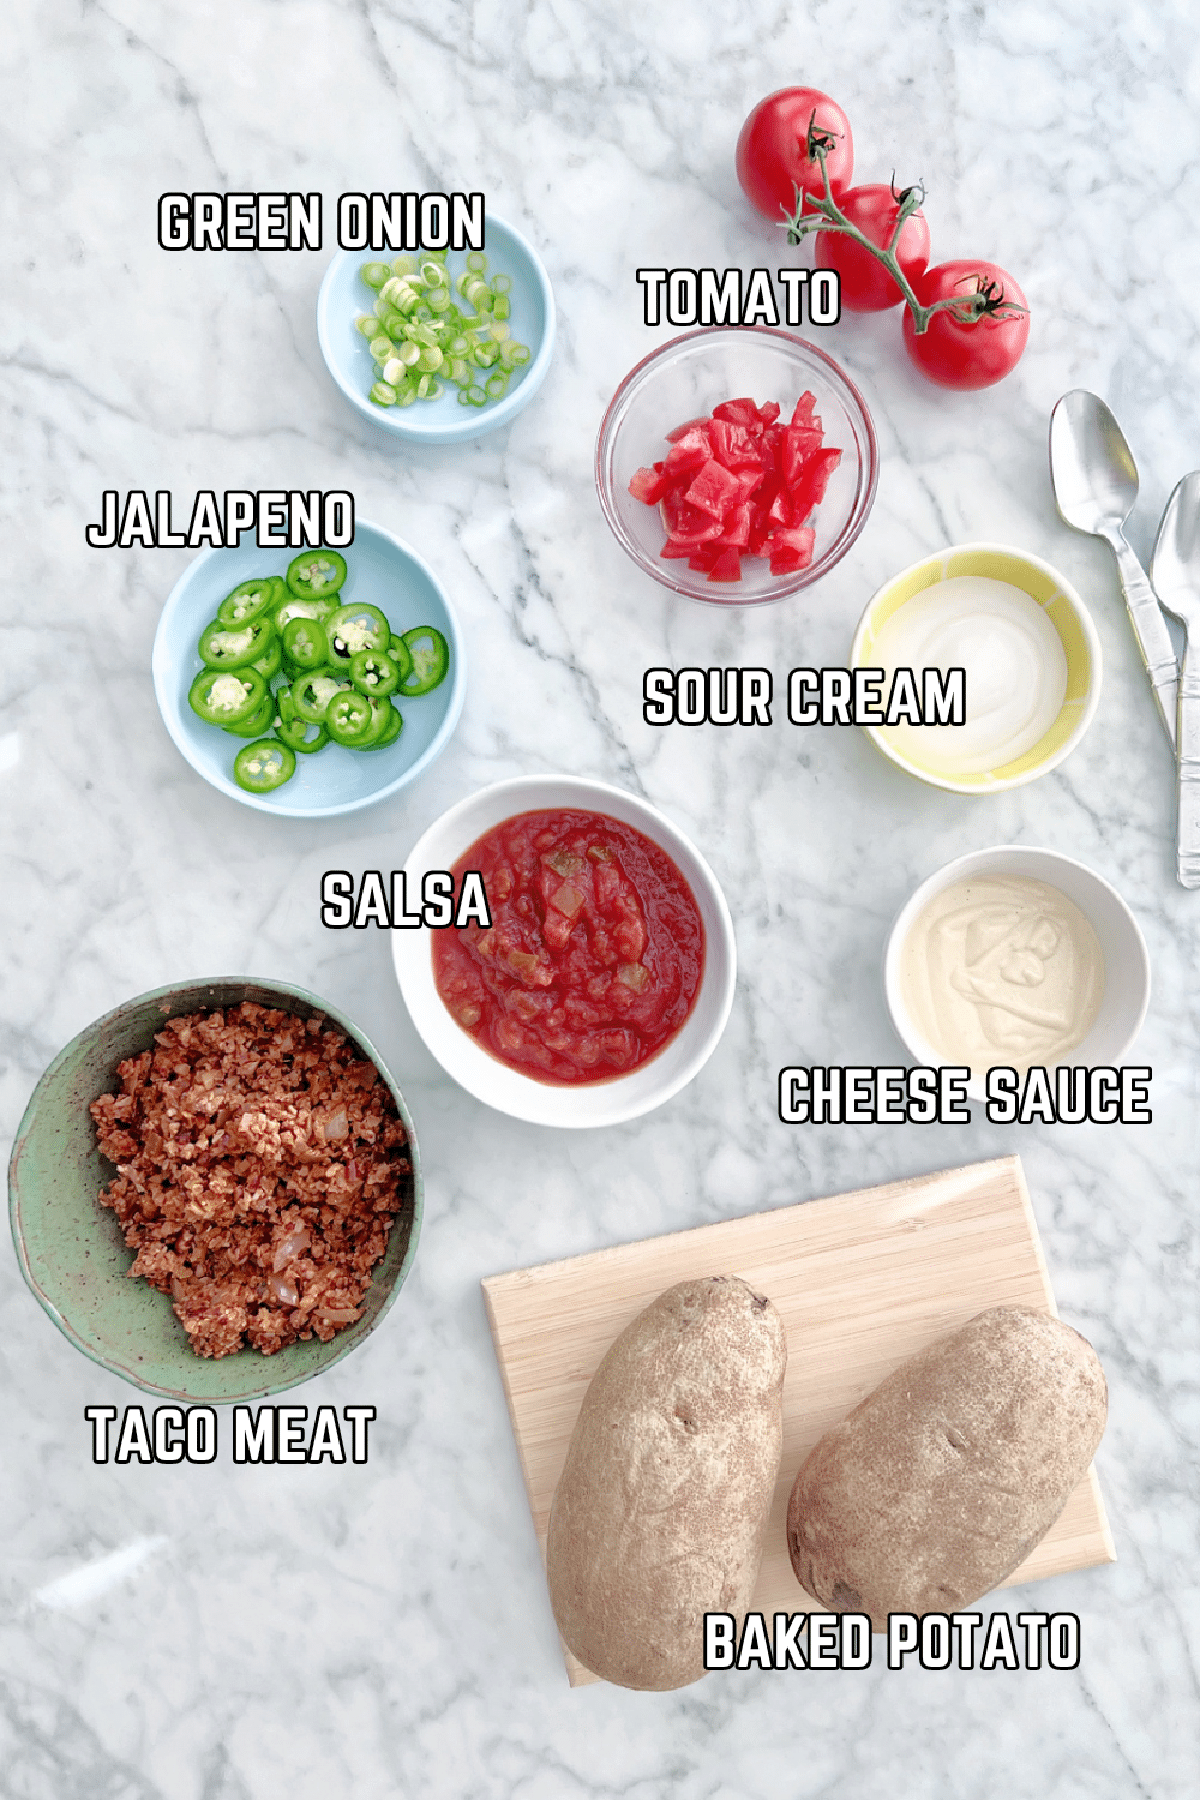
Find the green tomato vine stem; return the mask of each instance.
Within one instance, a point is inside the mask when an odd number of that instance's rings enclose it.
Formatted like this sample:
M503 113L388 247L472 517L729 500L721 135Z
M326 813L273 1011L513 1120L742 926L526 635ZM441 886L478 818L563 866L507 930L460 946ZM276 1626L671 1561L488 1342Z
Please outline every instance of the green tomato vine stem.
M959 324L974 325L983 317L1004 318L1023 313L1026 309L1007 299L998 284L978 278L975 293L945 297L927 306L920 303L898 260L895 250L905 222L923 203L924 191L919 183L905 189L897 197L899 210L887 249L879 247L845 216L834 198L827 166L827 153L834 145L834 139L815 125L815 110L809 121L807 148L809 157L818 161L826 190L822 198L796 187L794 215L782 222L790 245L798 244L805 235L822 230L848 236L884 266L897 285L912 316L915 334L923 335L937 311L951 310ZM818 217L806 216L806 203Z

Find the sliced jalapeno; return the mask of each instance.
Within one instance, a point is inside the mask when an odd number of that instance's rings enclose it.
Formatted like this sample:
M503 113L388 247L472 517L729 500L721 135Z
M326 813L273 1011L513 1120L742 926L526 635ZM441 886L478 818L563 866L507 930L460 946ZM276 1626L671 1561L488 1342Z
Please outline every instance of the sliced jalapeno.
M324 722L331 738L337 743L351 748L366 744L375 721L372 705L368 698L352 688L337 693L328 705Z
M233 770L236 783L246 791L254 793L265 793L273 791L291 778L296 768L295 754L287 743L271 738L245 745L235 756Z
M242 582L227 595L218 608L217 617L221 624L227 627L243 626L272 611L286 595L286 583L279 577L267 577Z
M364 650L356 654L350 661L349 672L353 686L370 698L380 699L390 696L400 684L402 669L387 651Z
M268 684L279 672L282 666L283 649L281 640L277 631L273 633L265 653L249 665L261 675Z
M353 657L364 651L387 651L391 636L390 624L384 614L376 607L363 603L338 609L327 623L331 666L348 669Z
M341 588L347 578L347 565L345 560L336 550L321 548L302 552L289 565L286 578L287 586L293 594L301 598L320 597L334 593Z
M382 729L368 742L355 747L373 750L385 748L398 738L402 730L404 721L399 711L389 699L381 702L372 702L378 714L382 715Z
M295 753L312 754L324 748L329 741L329 735L324 725L315 725L294 715L288 722L280 719L275 728L276 736ZM316 734L310 737L309 733Z
M290 620L299 617L326 621L336 609L336 598L318 599L304 599L290 594L284 585L284 593L273 614L273 621L278 632L282 634Z
M400 640L411 657L412 667L408 675L401 679L398 690L401 696L411 698L430 692L439 685L445 677L449 666L449 646L443 634L432 626L422 626L404 633Z
M266 683L256 671L244 668L235 672L206 668L195 677L189 689L188 700L193 710L205 721L222 726L243 722L259 709L267 692Z
M240 627L226 627L217 619L210 622L201 635L198 646L200 656L209 668L236 669L251 664L267 652L275 628L269 619L260 618Z
M274 697L268 692L260 706L243 722L224 725L225 732L245 738L254 738L263 736L270 730L275 716Z
M294 617L285 625L283 635L283 652L294 669L303 672L317 671L327 664L329 657L329 647L325 629L319 620Z
M328 708L335 696L344 690L348 691L348 685L327 669L314 674L306 676L292 684L291 698L297 715L306 722L320 724L325 722Z

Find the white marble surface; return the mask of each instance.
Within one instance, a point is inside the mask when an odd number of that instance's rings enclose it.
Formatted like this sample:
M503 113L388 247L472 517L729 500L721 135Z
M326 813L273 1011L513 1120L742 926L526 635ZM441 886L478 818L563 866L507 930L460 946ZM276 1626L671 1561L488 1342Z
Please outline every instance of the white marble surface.
M1172 767L1138 666L1107 552L1058 524L1046 472L1047 414L1066 387L1094 386L1118 411L1144 474L1132 537L1145 554L1173 480L1199 462L1200 60L1189 5L1094 0L696 7L672 0L635 17L587 0L273 4L268 0L11 0L0 50L3 135L4 589L2 1128L11 1134L40 1071L78 1028L131 994L194 974L254 972L302 982L353 1014L397 1069L418 1123L428 1176L426 1227L413 1277L383 1330L303 1398L380 1408L365 1469L93 1468L81 1409L136 1399L60 1339L6 1255L0 1262L0 1383L3 1391L0 1789L24 1800L243 1800L246 1796L754 1800L762 1796L1184 1796L1199 1769L1196 1226L1200 899L1173 882ZM1095 1341L1112 1384L1112 1418L1097 1463L1121 1560L1024 1596L1082 1616L1084 1653L1077 1673L730 1675L670 1697L567 1690L477 1282L484 1273L1019 1148L1062 1313ZM638 264L761 264L779 244L740 198L731 154L742 117L772 87L798 80L825 88L852 115L860 179L923 176L936 256L987 253L1019 275L1035 314L1027 358L1000 389L958 398L924 386L899 352L897 318L846 322L821 338L869 394L884 457L875 515L845 563L811 597L743 616L676 601L634 571L609 536L592 490L593 435L614 384L657 337L640 324ZM729 1032L703 1076L658 1115L604 1134L561 1136L512 1123L467 1100L435 1067L401 1011L383 935L324 933L316 902L323 867L393 866L442 808L491 778L547 768L594 773L644 792L695 837L719 872L736 919L742 969ZM340 824L296 826L242 810L194 777L162 731L148 673L154 623L187 553L85 549L102 488L352 487L361 512L412 540L448 583L472 645L474 676L456 741L410 795ZM781 1064L896 1061L878 978L886 925L915 882L960 850L1008 841L1059 846L1116 882L1147 933L1156 985L1138 1056L1154 1066L1152 1127L784 1128L775 1117L775 1074ZM1016 794L970 803L917 786L849 733L653 731L640 722L640 671L654 663L841 664L864 599L889 572L949 539L1018 543L1051 559L1083 590L1103 641L1106 686L1091 736L1060 772ZM540 397L508 433L456 453L397 454L339 400L318 355L313 304L328 254L170 256L155 246L155 202L163 189L323 189L372 187L477 189L539 246L561 309L558 357Z

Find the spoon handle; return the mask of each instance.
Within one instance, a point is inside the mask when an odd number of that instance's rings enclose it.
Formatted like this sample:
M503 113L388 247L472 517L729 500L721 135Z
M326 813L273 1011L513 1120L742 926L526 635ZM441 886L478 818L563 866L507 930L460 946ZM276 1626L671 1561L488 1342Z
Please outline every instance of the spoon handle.
M1185 645L1182 669L1178 689L1178 803L1177 826L1177 876L1180 884L1187 888L1200 887L1200 675L1189 667L1189 646Z
M1122 534L1112 540L1127 606L1144 665L1149 676L1157 706L1172 747L1176 745L1176 693L1178 672L1173 646L1154 590L1139 561Z

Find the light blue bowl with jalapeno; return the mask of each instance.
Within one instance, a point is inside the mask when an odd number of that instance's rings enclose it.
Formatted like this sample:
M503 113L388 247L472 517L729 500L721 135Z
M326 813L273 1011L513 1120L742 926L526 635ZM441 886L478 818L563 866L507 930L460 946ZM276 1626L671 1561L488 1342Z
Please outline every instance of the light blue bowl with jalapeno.
M412 661L404 686L389 696L403 722L398 735L378 747L355 749L331 740L315 753L294 753L295 771L281 785L251 792L235 778L234 760L247 745L271 745L261 757L269 782L271 758L282 756L273 722L252 737L238 735L198 715L188 694L206 668L197 646L224 600L240 585L285 576L298 551L245 546L202 551L174 587L164 607L154 642L152 669L157 701L168 732L190 766L216 789L247 806L286 817L313 819L350 813L392 796L417 778L441 753L455 729L465 697L466 663L462 633L446 593L431 569L417 553L379 525L357 522L353 544L323 557L329 579L336 580L344 558L345 580L329 598L343 608L362 609L364 621L382 614L394 639L408 640L398 662ZM223 681L241 678L244 671L232 665ZM306 730L307 742L321 735L315 723ZM443 655L448 666L433 687Z
M378 356L355 321L372 314L382 289L363 280L362 270L375 266L374 284L382 273L395 274L396 255L389 250L338 251L325 274L317 301L317 324L320 347L331 377L357 411L394 437L410 444L447 445L469 441L511 423L535 396L549 368L555 340L555 304L548 274L532 245L514 228L490 215L486 219L482 270L467 267L471 252L451 249L444 256L445 283L433 269L422 270L426 253L400 254L401 273L392 289L397 304L388 317L430 327L438 321L417 316L440 284L445 294L437 303L477 318L480 344L470 344L455 360L449 353L453 339L428 343L399 336L385 344L388 334L382 319L372 339L384 348ZM409 390L423 373L437 398L417 398L408 403L377 404L369 397L381 380L387 360L400 365L383 393ZM526 360L509 363L514 343L528 352ZM478 367L471 358L480 353L492 359ZM492 323L500 327L502 339L491 338ZM484 284L479 290L469 285L473 276ZM497 288L504 298L494 314Z

